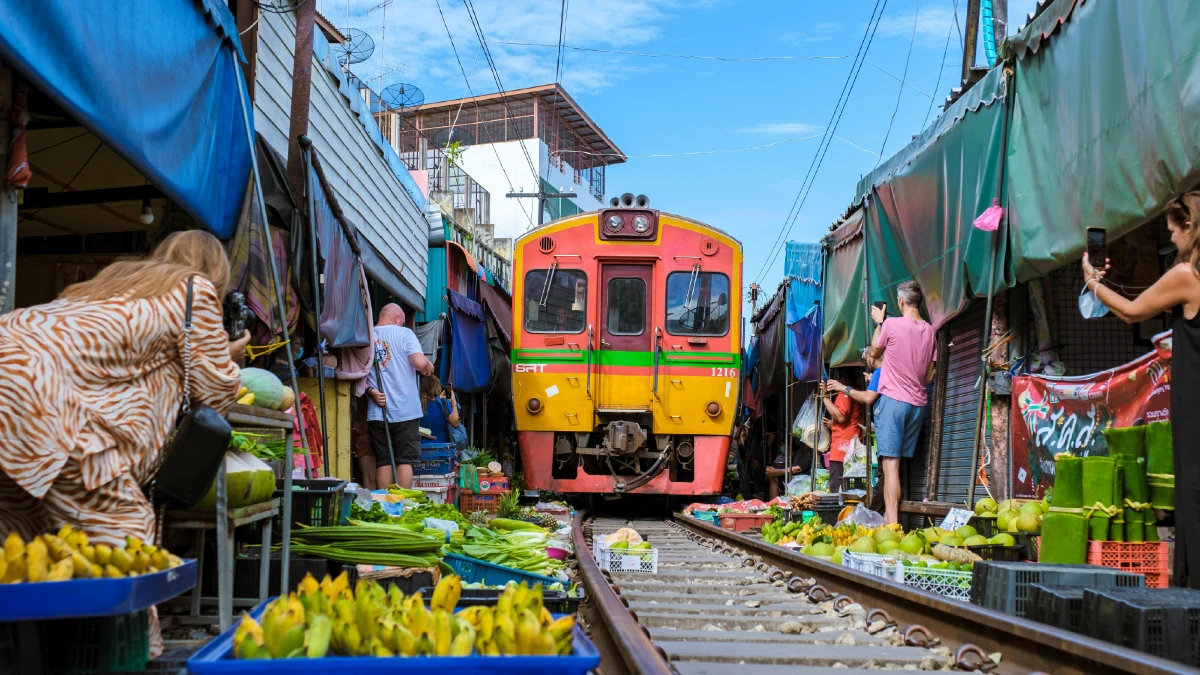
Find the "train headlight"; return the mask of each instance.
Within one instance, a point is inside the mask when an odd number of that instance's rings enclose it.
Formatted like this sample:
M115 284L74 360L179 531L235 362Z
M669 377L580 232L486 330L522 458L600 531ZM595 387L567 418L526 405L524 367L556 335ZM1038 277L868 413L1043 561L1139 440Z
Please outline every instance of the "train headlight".
M526 407L528 412L532 414L537 414L541 412L542 408L542 403L539 399L535 397L531 397L527 402Z
M714 418L720 415L722 409L720 404L715 401L711 401L705 406L705 411L707 415Z
M606 221L606 225L611 232L618 232L623 228L624 222L622 218L618 215L610 215Z
M650 221L648 217L644 215L636 215L633 220L633 229L638 233L646 233L650 228Z

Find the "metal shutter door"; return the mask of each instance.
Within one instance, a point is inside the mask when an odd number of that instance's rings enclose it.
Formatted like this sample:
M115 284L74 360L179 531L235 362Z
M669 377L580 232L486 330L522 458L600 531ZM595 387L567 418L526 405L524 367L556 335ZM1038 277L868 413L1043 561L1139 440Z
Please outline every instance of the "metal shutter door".
M986 302L981 299L974 299L967 309L949 322L950 343L948 361L948 370L938 483L937 500L945 502L966 503L976 423L981 367L981 351L983 347L983 327Z

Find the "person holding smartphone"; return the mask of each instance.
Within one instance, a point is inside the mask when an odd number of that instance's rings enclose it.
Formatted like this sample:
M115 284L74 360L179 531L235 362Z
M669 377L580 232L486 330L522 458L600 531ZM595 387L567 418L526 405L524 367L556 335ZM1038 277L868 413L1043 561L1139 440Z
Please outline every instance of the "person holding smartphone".
M823 402L830 416L822 421L830 428L830 449L828 455L829 491L832 495L842 492L843 463L852 442L859 435L863 417L862 407L853 399L849 376L840 369L834 369L833 378L819 385L825 391L833 395L823 397Z
M1118 318L1128 323L1140 322L1169 311L1173 313L1170 398L1176 492L1176 536L1174 574L1178 586L1200 589L1200 464L1197 460L1196 439L1200 437L1200 417L1188 413L1200 398L1200 226L1200 191L1192 191L1174 199L1166 207L1166 218L1172 242L1178 250L1176 264L1148 289L1131 300L1103 284L1109 267L1109 260L1105 258L1100 269L1086 252L1082 261L1085 287Z

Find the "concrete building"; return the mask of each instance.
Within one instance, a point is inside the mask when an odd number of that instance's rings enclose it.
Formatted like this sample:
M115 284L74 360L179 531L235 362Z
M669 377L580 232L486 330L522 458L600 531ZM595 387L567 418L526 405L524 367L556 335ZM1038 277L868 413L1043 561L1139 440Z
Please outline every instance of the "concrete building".
M490 207L493 240L513 239L539 222L537 198L506 198L507 192L574 192L578 197L546 200L542 216L544 221L597 209L604 203L606 166L624 162L626 157L604 132L590 119L560 85L551 84L517 90L432 103L377 115L381 130L411 169L433 169L450 154L456 164L492 196Z

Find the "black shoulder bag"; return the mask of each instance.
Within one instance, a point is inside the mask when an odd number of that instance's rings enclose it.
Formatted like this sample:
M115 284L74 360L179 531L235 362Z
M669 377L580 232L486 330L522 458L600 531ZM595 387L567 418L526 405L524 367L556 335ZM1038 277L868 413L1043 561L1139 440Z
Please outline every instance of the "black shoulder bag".
M189 509L201 500L211 486L230 443L232 428L224 417L211 408L203 404L192 406L190 399L190 368L192 356L190 337L192 326L193 280L189 278L183 331L184 349L181 355L184 372L184 382L180 417L155 480L155 491L159 498L178 508Z

